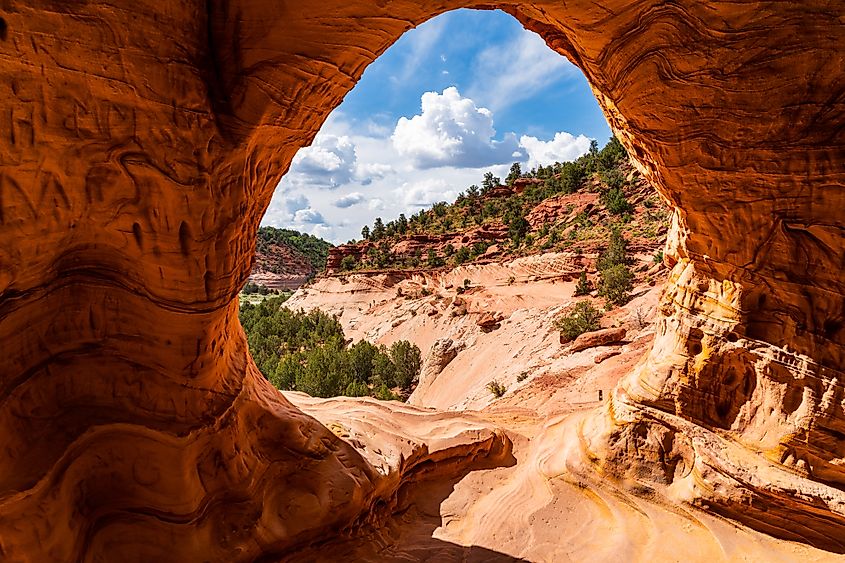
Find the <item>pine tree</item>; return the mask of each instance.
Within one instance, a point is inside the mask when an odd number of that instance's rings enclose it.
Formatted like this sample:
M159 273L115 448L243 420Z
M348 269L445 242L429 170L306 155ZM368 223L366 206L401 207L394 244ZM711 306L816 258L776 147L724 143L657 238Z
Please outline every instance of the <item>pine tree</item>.
M386 232L385 227L381 218L382 217L376 217L374 221L373 228L371 232L371 240L377 241L384 237Z
M506 185L511 186L517 179L521 178L522 174L520 163L514 162L511 167L508 175L506 178Z
M627 264L627 243L618 226L614 226L611 231L608 247L602 252L597 261L597 269L601 271L619 264Z

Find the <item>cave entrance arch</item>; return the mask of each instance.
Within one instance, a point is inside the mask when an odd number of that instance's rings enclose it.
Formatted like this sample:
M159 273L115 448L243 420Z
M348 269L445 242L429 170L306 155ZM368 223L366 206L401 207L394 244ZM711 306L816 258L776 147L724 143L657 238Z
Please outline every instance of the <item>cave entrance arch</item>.
M437 16L405 34L374 61L322 126L312 145L300 150L276 190L262 225L289 228L341 242L361 238L361 227L383 217L389 239L400 213L408 214L409 233L433 233L417 221L437 202L454 203L456 194L470 184L483 185L482 175L491 170L504 179L512 162L519 161L526 172L537 165L550 166L555 161L573 160L589 150L591 137L606 143L612 133L585 78L576 68L508 14L491 10L457 10ZM376 313L355 316L356 307L367 309L381 297L352 289L343 282L344 306L326 303L320 308L339 317L347 338L390 344L405 339L419 346L425 360L433 344L429 336L414 337L422 314L375 338ZM251 332L255 310L248 306L241 313L258 369L277 387L323 396L359 394L361 389L349 390L347 375L325 374L326 385L320 385L303 369L295 384L280 356L264 347L264 339ZM417 259L409 253L389 257L385 266L368 265L366 253L355 256L363 269L390 270L388 293L405 290L402 269L425 268L425 247ZM464 379L462 390L453 389L455 402L472 397L475 407L491 395L484 387L494 377L511 387L518 369L502 366L503 370L486 373L483 382ZM461 234L481 224L482 219L460 217L451 229L456 247L461 247ZM428 139L446 134L449 150L432 156L430 143L420 144L415 135ZM565 303L572 290L547 285L556 296L544 296L545 305ZM316 306L305 297L311 290L300 292L286 306L294 310ZM420 201L406 197L438 181L442 186ZM329 254L329 280L337 280L340 260L332 249ZM427 403L419 386L413 404L445 408L449 405ZM476 349L450 363L450 369L467 360L485 345L482 341ZM431 307L434 303L422 299L405 302L409 307ZM390 394L376 383L367 393L384 397ZM259 250L257 261L264 272L268 255ZM373 198L382 198L378 211L366 205ZM445 282L434 282L439 294L446 297ZM445 337L448 328L440 325L434 338ZM388 169L372 179L365 170ZM270 235L259 231L259 249ZM469 305L473 319L479 316L476 306ZM342 204L347 193L359 199ZM528 276L515 272L522 285ZM421 291L410 279L412 293ZM385 328L395 320L382 318ZM496 294L496 281L487 288ZM511 200L498 200L502 208Z
M612 399L621 428L610 433L599 417L588 438L605 470L636 457L608 440L648 413L680 444L689 434L726 442L779 478L767 483L742 482L730 468L716 473L736 496L694 491L716 509L780 534L840 549L843 526L841 411L821 415L816 397L841 395L841 366L845 364L843 253L845 162L841 6L825 2L638 2L578 0L490 3L457 1L177 2L162 10L142 2L121 10L95 2L61 6L51 0L5 3L0 11L1 104L0 173L0 334L3 343L0 484L3 556L20 560L35 552L56 560L136 558L250 560L361 522L395 492L369 462L322 426L279 397L250 364L233 299L249 273L255 230L280 176L369 64L407 29L455 8L502 8L584 71L612 127L648 178L679 210L669 254L676 262L665 302L665 335L652 354L651 369L637 374ZM726 373L757 375L756 390L785 385L805 399L791 418L773 398L775 432L754 432L769 422L744 418L718 435L709 431L712 393L701 387L672 401L681 373L684 381L710 382ZM704 333L696 358L684 351L692 327ZM723 454L717 449L687 459L700 469ZM675 460L663 441L639 452L662 451Z

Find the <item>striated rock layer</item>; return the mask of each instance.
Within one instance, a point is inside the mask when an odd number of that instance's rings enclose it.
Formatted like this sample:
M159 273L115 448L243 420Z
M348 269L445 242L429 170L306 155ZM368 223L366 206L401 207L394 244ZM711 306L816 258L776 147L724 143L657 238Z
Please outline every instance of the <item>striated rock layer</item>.
M9 0L0 3L0 391L0 552L5 560L250 560L365 521L372 523L397 489L359 452L270 388L251 363L237 319L236 293L249 275L257 224L282 173L372 61L406 30L442 12L459 7L502 7L582 68L615 130L649 179L679 211L667 254L674 263L655 346L649 358L615 391L607 410L582 423L583 448L566 462L572 469L623 476L776 533L838 550L845 550L845 413L843 407L845 216L845 104L843 8L839 2L735 2L583 0L493 3L466 0L274 2L265 0L137 2ZM479 433L477 450L501 451Z

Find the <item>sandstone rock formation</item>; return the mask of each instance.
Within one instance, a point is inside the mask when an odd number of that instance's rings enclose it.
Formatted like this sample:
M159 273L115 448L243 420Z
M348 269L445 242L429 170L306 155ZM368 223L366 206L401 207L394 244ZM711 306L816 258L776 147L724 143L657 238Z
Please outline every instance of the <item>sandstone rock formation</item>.
M417 388L422 389L430 386L433 381L453 359L457 356L459 352L465 348L464 344L460 342L456 342L450 338L442 338L435 341L431 346L422 364Z
M613 394L605 412L582 422L583 448L571 448L547 470L602 471L730 516L768 532L845 552L845 457L842 367L845 363L845 244L845 153L842 4L834 2L679 2L602 0L477 2L472 0L273 2L257 0L107 3L9 0L0 4L0 339L3 345L0 482L0 547L5 560L255 560L340 530L347 534L378 522L396 489L353 447L269 387L249 359L234 299L250 271L256 226L282 173L372 61L408 29L440 13L462 7L502 7L582 68L615 131L648 178L678 210L667 255L673 266L653 352Z
M623 328L607 328L581 334L569 345L568 352L573 353L599 346L602 346L619 342L625 337L627 331Z

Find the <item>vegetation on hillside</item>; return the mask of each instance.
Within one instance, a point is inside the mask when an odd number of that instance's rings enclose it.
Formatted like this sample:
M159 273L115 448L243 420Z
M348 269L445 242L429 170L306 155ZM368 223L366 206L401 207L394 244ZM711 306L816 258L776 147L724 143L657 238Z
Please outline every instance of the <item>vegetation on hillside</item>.
M567 342L573 340L584 333L597 330L603 313L598 310L587 300L583 300L576 303L574 307L569 311L559 316L554 322L553 326L560 332L561 338L561 342Z
M382 399L401 399L407 396L419 375L421 360L420 349L407 341L399 341L388 347L363 341L349 345L337 318L316 310L310 312L292 311L282 306L287 296L269 298L256 305L245 303L241 305L240 319L246 333L250 351L261 372L279 389L301 391L317 397L348 396L372 396Z
M258 253L270 253L273 245L284 245L292 248L307 258L316 273L325 270L326 261L331 243L314 236L287 229L281 229L267 226L259 228L256 245ZM283 273L277 266L271 263L267 266L268 270L274 273Z
M610 223L629 224L633 234L655 240L665 229L669 215L660 208L656 194L644 199L645 212L632 223L634 207L628 200L628 194L633 188L627 177L639 178L629 164L626 152L617 139L612 138L601 151L594 140L586 154L573 161L538 167L526 172L515 162L504 182L488 171L479 185L472 185L458 195L454 203L439 202L406 218L404 214L386 223L380 218L362 229L362 240L357 244L366 244L366 251L360 258L346 255L339 266L343 270L456 266L484 255L493 242L475 241L468 246L447 244L442 248L402 255L393 252L393 246L408 235L444 235L465 232L478 227L496 228L507 233L497 242L499 250L516 256L543 251L578 249L580 243L607 239ZM598 220L595 213L583 213L568 222L557 221L532 227L527 218L531 211L547 199L584 190L598 191L602 218ZM522 181L520 192L508 188Z
M599 295L607 299L609 308L614 305L624 305L629 300L630 292L633 288L633 274L628 267L629 259L627 255L627 242L618 227L613 227L611 233L608 245L600 255L597 261L597 268L600 274Z

